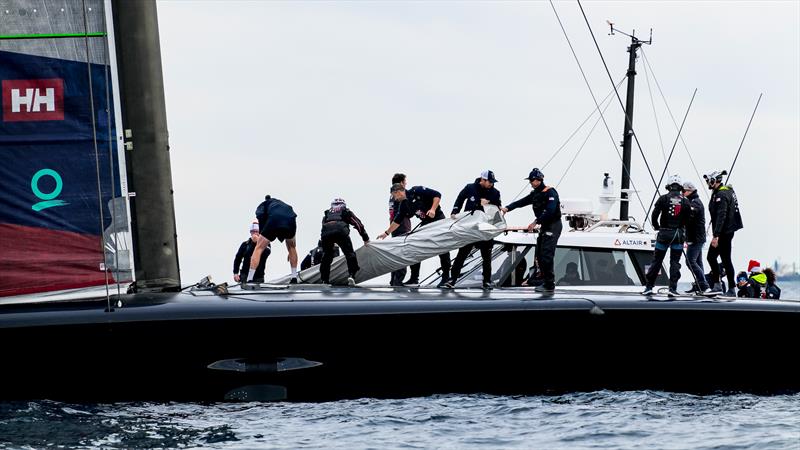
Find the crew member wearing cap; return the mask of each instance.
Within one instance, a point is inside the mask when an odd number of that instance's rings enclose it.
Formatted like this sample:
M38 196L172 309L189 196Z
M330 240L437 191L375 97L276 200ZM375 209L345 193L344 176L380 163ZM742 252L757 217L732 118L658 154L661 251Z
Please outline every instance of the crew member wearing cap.
M739 297L762 298L762 291L766 289L767 285L767 276L762 270L760 262L756 260L750 260L748 266L749 277L746 275L745 290L746 295L742 295L742 290L737 294Z
M264 201L256 208L256 215L259 225L259 234L256 247L251 258L250 267L246 281L252 281L255 271L252 267L257 265L262 253L273 240L277 239L286 244L291 271L291 284L297 283L297 275L298 257L296 249L296 214L291 206L276 198L266 195Z
M259 234L259 225L257 220L251 223L250 228L250 238L243 242L240 246L236 254L233 265L233 277L236 282L239 282L246 278L249 272L251 259L253 253L255 249ZM264 277L266 260L271 251L268 245L262 252L259 258L259 263L253 275L253 281L259 283L264 281Z
M688 222L691 208L689 202L682 194L683 184L679 175L671 175L667 182L666 188L669 192L659 197L654 206L651 218L651 224L657 232L653 260L645 274L646 286L641 295L651 295L658 275L662 268L662 264L668 249L670 250L670 272L668 297L678 297L677 284L680 277L680 258L683 252L683 244L685 240L685 228Z
M696 186L690 181L683 182L683 195L689 202L689 218L686 227L686 261L695 279L690 290L686 291L687 294L696 293L706 293L710 292L705 276L702 258L702 253L706 239L705 208L697 192Z
M455 218L463 206L465 213L478 210L483 211L483 206L490 204L501 208L500 192L493 187L497 180L492 170L482 172L474 182L466 185L460 192L451 211L451 217ZM464 263L473 247L477 247L480 251L482 259L483 289L491 289L491 258L492 240L474 242L460 248L452 266L450 280L442 287L453 288L458 280Z
M538 292L553 293L555 288L554 257L558 240L562 231L561 211L559 196L555 188L544 185L544 175L539 168L533 168L527 177L533 189L528 195L510 204L500 210L506 213L520 207L531 205L536 218L528 227L529 232L539 228L535 250L535 259L538 260L544 283L534 289Z
M350 286L355 286L355 276L359 269L357 258L349 234L349 225L357 229L365 245L370 241L363 224L352 211L348 209L344 200L339 197L332 201L329 209L325 211L322 219L321 242L323 253L320 265L320 272L321 282L326 284L330 282L330 269L334 254L334 245L338 245L346 259L349 276L346 283Z
M407 200L396 201L390 186L389 211L389 216L390 234L394 237L403 235L407 233L411 230L411 220L412 215ZM390 278L390 286L402 286L407 283L403 281L407 272L406 267L392 272ZM392 178L392 186L399 183L404 189L407 184L407 176L403 173L395 173Z
M415 216L421 220L421 226L446 218L440 207L441 193L433 189L422 186L416 186L406 189L402 183L396 183L391 187L391 192L396 203L402 204L406 202L407 208L398 211L395 219L405 219L402 215ZM438 287L443 287L449 279L450 271L450 253L439 254L442 277ZM420 262L411 266L411 274L409 280L402 284L409 285L419 284ZM380 235L377 239L383 239L391 234L401 225L395 220L390 225L389 229Z
M711 269L712 284L711 293L720 293L722 290L719 284L720 280L719 266L716 260L720 258L728 280L728 290L725 296L736 297L734 289L735 284L734 279L735 274L731 257L733 236L735 232L743 228L742 220L736 195L732 187L722 184L722 178L728 172L724 170L720 172L716 171L704 175L708 188L713 191L709 203L709 208L712 232L713 236L707 256Z

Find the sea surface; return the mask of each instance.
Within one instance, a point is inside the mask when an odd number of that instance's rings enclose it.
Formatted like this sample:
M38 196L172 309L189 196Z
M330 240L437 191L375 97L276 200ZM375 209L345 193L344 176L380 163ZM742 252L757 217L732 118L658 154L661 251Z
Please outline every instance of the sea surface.
M800 449L800 393L767 396L739 393L719 393L705 396L654 391L594 392L545 396L441 395L417 398L381 400L370 398L322 403L148 403L72 404L50 401L0 402L0 448L306 448L373 449L402 448L638 449ZM779 283L786 298L800 298L800 282Z

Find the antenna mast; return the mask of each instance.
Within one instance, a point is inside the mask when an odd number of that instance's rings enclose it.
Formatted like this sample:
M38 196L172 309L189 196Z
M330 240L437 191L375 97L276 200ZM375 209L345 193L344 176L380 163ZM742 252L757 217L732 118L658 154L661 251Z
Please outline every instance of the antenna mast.
M650 37L646 42L635 37L635 30L630 34L624 32L614 27L613 22L607 21L610 27L610 31L609 35L615 35L615 32L631 38L631 44L628 49L629 55L629 64L627 74L627 93L625 111L625 119L622 144L623 150L623 163L621 181L621 189L620 220L624 221L629 219L628 191L630 186L631 147L632 143L633 131L634 89L636 72L635 65L637 56L636 51L644 44L652 44L652 29L650 29Z

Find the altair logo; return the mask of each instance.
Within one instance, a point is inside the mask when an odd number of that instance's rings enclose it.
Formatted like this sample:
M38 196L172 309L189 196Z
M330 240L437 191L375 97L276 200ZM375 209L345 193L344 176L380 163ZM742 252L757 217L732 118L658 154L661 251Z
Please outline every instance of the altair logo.
M625 240L616 239L614 243L615 246L619 246L623 245L630 246L635 246L648 245L644 242L646 241L639 240L635 240L623 239Z
M45 121L64 120L64 107L63 100L64 84L63 79L56 78L52 79L10 80L2 80L2 109L4 122L31 121Z

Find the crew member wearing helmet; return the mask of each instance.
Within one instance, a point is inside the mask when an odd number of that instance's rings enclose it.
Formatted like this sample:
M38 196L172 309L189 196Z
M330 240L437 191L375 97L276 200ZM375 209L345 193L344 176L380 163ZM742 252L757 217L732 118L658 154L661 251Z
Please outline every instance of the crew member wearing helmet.
M727 171L720 171L715 171L704 175L708 188L713 191L709 203L709 208L712 232L713 236L707 256L712 272L712 283L711 292L719 294L722 290L719 285L720 279L719 266L716 261L720 258L728 279L728 290L725 296L736 297L734 289L735 283L734 277L735 273L731 259L732 243L735 232L743 228L742 220L736 195L731 186L723 185L722 180Z
M668 249L670 250L670 272L668 297L678 297L677 284L680 277L680 258L682 254L685 237L685 228L689 220L691 207L689 202L681 193L683 187L681 178L677 175L673 175L668 178L666 188L669 192L659 197L654 206L651 218L652 227L658 232L655 245L653 261L648 268L646 275L646 286L642 294L647 295L652 294L654 285L660 271Z
M259 225L257 220L251 223L250 228L250 238L243 242L240 246L236 254L233 265L233 277L236 282L240 282L248 276L250 265L252 255L255 249L259 234ZM260 283L264 281L264 277L266 260L271 251L268 245L262 252L259 259L259 263L252 278L254 282Z
M451 213L451 218L455 218L462 208L467 212L479 210L483 211L484 206L490 204L501 207L500 193L493 185L498 182L493 171L487 169L472 183L466 185L458 195ZM492 240L474 242L460 248L453 262L450 280L442 287L453 288L460 276L462 267L471 250L476 247L481 251L482 263L483 289L488 290L492 289L491 278L491 260Z
M387 230L377 237L383 239L393 234L396 229L401 226L401 221L409 220L402 215L415 216L421 220L421 226L446 218L440 207L441 193L433 189L422 186L416 186L406 189L402 183L395 183L391 189L391 193L396 203L408 205L406 209L398 209L394 219ZM442 277L438 287L442 287L449 280L450 268L450 252L439 255L440 260ZM409 280L402 285L419 285L420 262L411 266L411 274Z
M686 261L688 266L694 275L695 281L687 294L696 293L707 293L709 286L706 280L704 270L702 259L702 253L706 238L705 215L705 208L697 192L697 187L690 181L683 182L683 194L689 202L689 219L686 228L686 240L687 244L686 253Z
M330 283L330 269L334 254L334 245L338 245L346 259L349 276L346 283L351 286L355 286L355 276L359 269L357 258L349 234L349 225L357 229L365 245L370 241L363 224L352 211L348 209L344 200L336 197L331 203L330 208L323 213L321 235L321 244L323 253L320 265L320 275L322 283Z
M544 283L534 289L538 292L544 292L551 293L555 290L554 258L558 240L562 231L561 211L559 195L554 187L544 185L544 175L540 169L534 167L526 178L534 189L528 195L516 201L501 209L505 213L524 206L531 205L536 218L528 227L529 232L539 228L535 250L535 257L538 261Z

